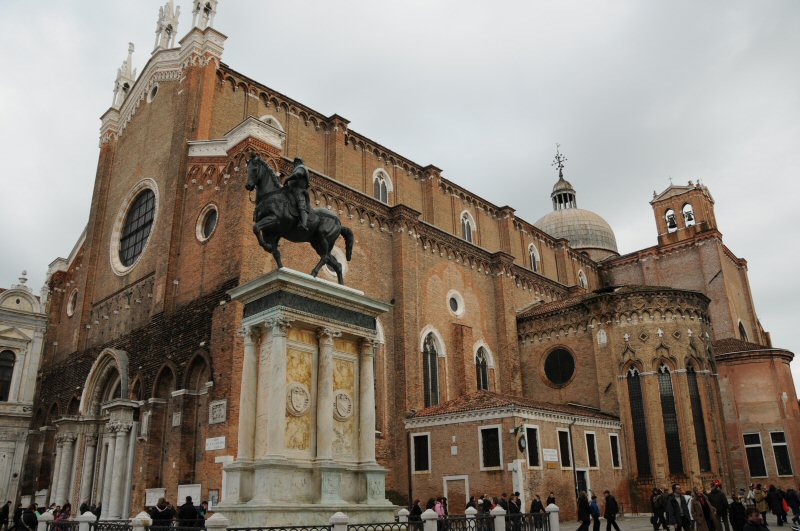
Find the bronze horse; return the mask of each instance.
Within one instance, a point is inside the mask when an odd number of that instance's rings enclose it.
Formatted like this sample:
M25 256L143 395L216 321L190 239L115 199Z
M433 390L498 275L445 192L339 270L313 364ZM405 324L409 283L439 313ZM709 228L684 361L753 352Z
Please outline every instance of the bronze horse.
M354 238L352 230L343 226L336 215L324 208L310 209L306 231L298 226L300 218L296 199L288 188L281 185L280 180L267 163L253 153L247 163L247 191L256 190L253 230L262 248L272 254L279 268L283 268L278 243L281 237L293 242L309 242L321 258L311 272L312 276L316 277L323 266L328 265L335 270L339 284L344 284L341 264L331 252L337 239L341 236L345 239L346 259L351 261Z

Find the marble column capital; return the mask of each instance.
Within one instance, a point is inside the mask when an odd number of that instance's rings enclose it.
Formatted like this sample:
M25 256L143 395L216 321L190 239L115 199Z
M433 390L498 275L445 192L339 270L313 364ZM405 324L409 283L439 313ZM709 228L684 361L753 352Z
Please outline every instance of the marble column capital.
M277 316L266 320L264 323L266 330L272 332L273 336L286 336L293 320L282 316Z
M343 334L341 332L333 328L327 327L322 327L317 330L317 336L321 342L325 343L327 342L332 343L334 339L339 337Z
M374 357L376 350L379 348L380 342L372 338L362 338L360 343L362 355L366 357Z
M258 340L260 336L260 331L258 326L252 325L244 325L238 330L237 334L239 337L243 337L245 345L254 345Z
M96 446L98 441L98 436L93 434L85 434L84 436L87 446Z
M77 435L74 433L68 432L59 434L56 438L57 442L61 444L74 442L77 438Z
M120 421L112 421L107 424L106 430L110 433L114 433L118 436L123 435L129 431L130 431L132 427L132 423L128 422Z

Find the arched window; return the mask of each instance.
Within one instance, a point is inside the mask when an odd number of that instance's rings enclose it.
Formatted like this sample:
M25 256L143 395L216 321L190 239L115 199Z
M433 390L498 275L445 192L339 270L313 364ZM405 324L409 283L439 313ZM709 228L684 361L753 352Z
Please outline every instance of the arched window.
M484 347L480 347L477 352L475 358L477 382L477 390L489 390L488 368L487 357Z
M748 341L748 336L745 328L742 322L740 320L738 327L740 338L743 341Z
M378 200L385 204L388 204L388 194L389 190L388 181L386 174L380 171L375 174L373 181L374 188L373 193L373 197Z
M681 451L681 445L671 374L669 368L663 363L658 370L658 378L659 388L667 454L670 472L673 474L682 474L684 473Z
M665 219L667 223L667 229L669 233L675 232L678 228L675 216L674 210L668 209L665 214Z
M0 351L0 401L8 401L13 374L13 370L16 358L15 354L9 350Z
M474 234L476 229L474 220L472 218L469 213L465 211L461 216L461 225L462 235L463 239L470 243L474 243Z
M120 238L119 249L119 259L123 266L127 267L132 265L141 253L149 237L155 214L155 193L149 189L145 189L136 197L127 213Z
M429 333L425 338L423 346L423 372L424 394L424 403L425 407L438 405L439 401L438 370L438 355L436 341L433 333Z
M530 244L528 248L530 264L531 271L538 272L540 259L539 256L538 251L534 244Z
M578 273L578 282L581 288L588 289L588 280L585 274L581 269Z
M627 378L628 390L630 405L631 418L638 475L640 476L650 476L651 472L649 451L646 422L642 391L639 371L633 367L628 371Z
M692 226L696 224L695 217L693 211L692 205L688 203L683 206L682 210L684 221L686 227Z
M701 471L710 471L711 467L702 404L700 397L696 374L694 366L690 364L687 368L687 378L689 390L695 436L699 462Z

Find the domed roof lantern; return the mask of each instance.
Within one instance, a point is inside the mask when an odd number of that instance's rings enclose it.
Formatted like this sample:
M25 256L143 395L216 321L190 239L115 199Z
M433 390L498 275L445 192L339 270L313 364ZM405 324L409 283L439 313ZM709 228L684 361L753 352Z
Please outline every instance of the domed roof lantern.
M567 158L559 152L560 144L556 144L557 148L556 155L551 166L558 167L559 178L554 186L551 195L554 211L570 208L577 208L576 197L576 193L571 183L564 179L563 170Z

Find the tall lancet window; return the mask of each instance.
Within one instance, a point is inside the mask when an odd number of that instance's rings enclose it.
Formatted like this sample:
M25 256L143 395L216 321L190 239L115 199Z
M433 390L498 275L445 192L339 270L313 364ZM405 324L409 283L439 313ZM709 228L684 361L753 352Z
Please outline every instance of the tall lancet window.
M671 373L668 367L663 363L658 370L658 376L659 388L667 454L670 472L673 474L681 474L684 472L681 452L681 447L677 416L674 397Z
M701 471L710 471L711 467L702 404L700 397L696 373L694 367L690 364L687 369L687 376L690 398L695 436L699 462Z
M461 224L463 239L473 244L473 240L475 228L474 223L470 216L467 212L464 212L461 217Z
M640 377L638 369L632 367L628 372L627 378L634 443L638 475L641 476L651 476L651 471L649 451L646 422Z
M488 368L486 352L484 348L480 346L475 358L477 381L477 390L489 390L488 375Z
M425 407L438 405L439 401L438 374L438 356L436 342L433 333L429 333L425 338L423 346L423 365L424 403Z

